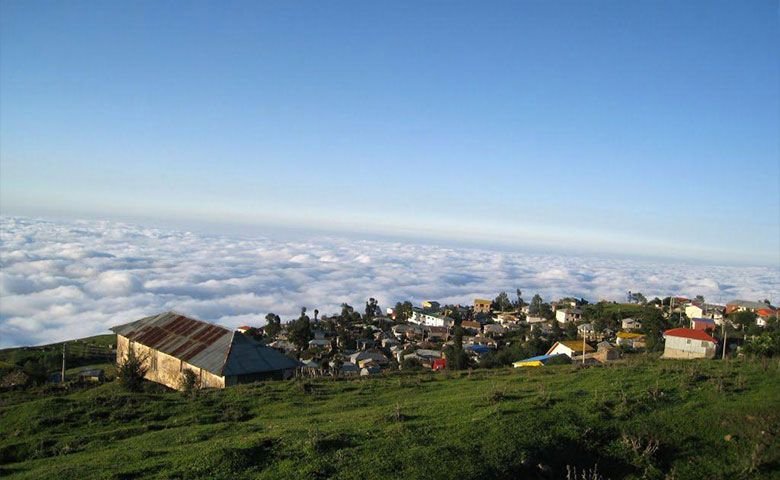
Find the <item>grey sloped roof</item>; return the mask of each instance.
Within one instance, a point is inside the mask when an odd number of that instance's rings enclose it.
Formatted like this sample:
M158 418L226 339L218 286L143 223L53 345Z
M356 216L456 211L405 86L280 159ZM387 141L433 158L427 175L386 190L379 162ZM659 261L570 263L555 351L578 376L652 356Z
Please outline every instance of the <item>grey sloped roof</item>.
M236 332L233 336L229 353L223 369L223 376L229 376L268 372L289 369L299 366L298 362L271 348L262 345L250 337Z
M218 325L186 317L174 312L166 312L110 328L116 334L124 336L131 340L185 361L192 365L203 369L220 376L227 376L260 373L297 367L297 362L272 349L263 346L251 338Z
M770 306L762 302L743 300L738 299L730 302L727 304L730 305L737 306L749 309L760 309L769 307Z

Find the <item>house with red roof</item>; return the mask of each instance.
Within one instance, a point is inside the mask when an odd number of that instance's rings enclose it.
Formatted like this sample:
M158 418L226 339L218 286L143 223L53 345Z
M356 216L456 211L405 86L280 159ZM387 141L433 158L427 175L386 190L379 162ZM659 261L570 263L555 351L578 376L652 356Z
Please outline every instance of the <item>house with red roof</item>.
M664 332L665 346L663 358L675 358L679 359L702 358L715 358L717 347L717 340L709 335L705 331L686 328L674 328Z

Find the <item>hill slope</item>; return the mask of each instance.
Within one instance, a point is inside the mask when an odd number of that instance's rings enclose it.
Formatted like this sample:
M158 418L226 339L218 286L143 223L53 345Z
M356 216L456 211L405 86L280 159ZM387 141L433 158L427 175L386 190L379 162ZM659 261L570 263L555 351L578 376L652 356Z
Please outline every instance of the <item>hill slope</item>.
M0 476L11 478L190 478L566 478L566 467L597 472L605 478L777 478L780 460L777 436L780 426L780 366L776 360L762 363L743 361L672 362L647 359L626 365L581 370L569 365L536 369L479 371L447 375L426 373L347 381L318 380L265 383L200 393L196 398L157 389L141 394L126 393L113 383L56 397L26 392L8 392L0 395Z

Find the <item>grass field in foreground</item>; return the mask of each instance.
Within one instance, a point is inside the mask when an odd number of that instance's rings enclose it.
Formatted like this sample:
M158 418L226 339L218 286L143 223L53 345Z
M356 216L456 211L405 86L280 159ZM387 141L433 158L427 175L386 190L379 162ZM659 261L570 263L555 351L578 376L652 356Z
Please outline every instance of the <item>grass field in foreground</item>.
M33 390L0 394L0 476L6 478L117 479L140 478L335 478L352 479L383 478L566 478L567 467L597 473L604 478L736 479L780 477L780 361L680 361L639 359L620 365L579 369L571 365L530 369L507 369L441 374L399 374L367 379L270 382L200 393L193 398L156 387L144 393L127 393L114 383L64 394L44 394Z

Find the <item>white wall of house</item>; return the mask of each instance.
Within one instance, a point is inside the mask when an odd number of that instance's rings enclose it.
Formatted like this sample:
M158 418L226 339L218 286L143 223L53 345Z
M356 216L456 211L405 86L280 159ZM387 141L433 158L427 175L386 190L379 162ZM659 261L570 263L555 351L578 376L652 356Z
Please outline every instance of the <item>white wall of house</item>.
M710 341L693 339L673 336L666 336L665 341L664 358L713 358L716 353L716 345Z
M570 358L574 356L575 352L570 348L565 345L559 343L552 351L548 352L549 355L562 354L569 356ZM581 354L581 350L579 353Z
M631 318L627 318L622 320L621 325L623 330L629 330L640 329L641 327L641 322L635 319Z
M685 307L685 313L689 319L696 318L704 318L704 312L702 308L698 306L694 305L689 305Z
M451 318L437 315L433 315L418 311L413 311L412 316L409 320L412 323L423 325L439 327L449 327L455 323Z
M560 309L555 312L556 320L560 323L566 323L574 321L579 321L581 318L581 312L578 310Z

